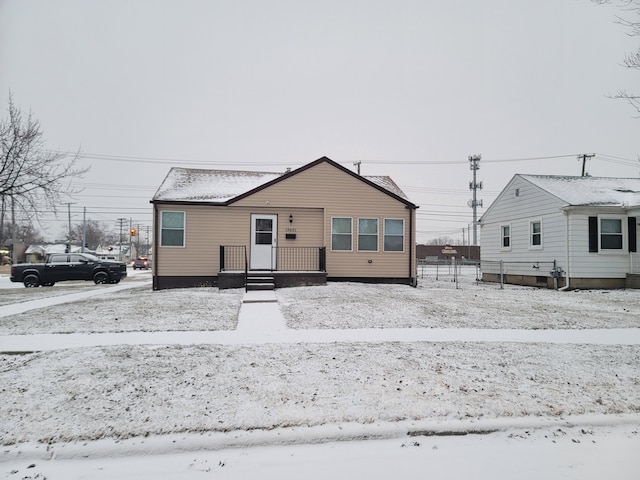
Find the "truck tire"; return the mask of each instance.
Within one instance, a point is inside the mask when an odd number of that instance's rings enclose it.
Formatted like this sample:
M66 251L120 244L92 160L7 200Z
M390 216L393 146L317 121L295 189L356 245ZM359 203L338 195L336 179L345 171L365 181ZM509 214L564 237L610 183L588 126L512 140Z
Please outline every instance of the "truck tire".
M55 285L55 282L49 282L41 284L46 287L50 287Z
M109 278L107 273L105 272L98 272L94 275L93 279L95 284L106 284L109 282Z
M40 285L40 281L38 276L34 274L29 274L23 279L23 283L26 288L34 288L39 286Z

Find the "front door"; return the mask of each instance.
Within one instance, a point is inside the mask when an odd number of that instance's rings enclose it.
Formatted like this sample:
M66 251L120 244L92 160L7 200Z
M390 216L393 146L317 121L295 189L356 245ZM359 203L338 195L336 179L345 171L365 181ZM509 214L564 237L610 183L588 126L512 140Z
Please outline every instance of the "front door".
M253 270L274 270L276 263L277 229L277 216L264 214L251 214L251 255L250 268Z

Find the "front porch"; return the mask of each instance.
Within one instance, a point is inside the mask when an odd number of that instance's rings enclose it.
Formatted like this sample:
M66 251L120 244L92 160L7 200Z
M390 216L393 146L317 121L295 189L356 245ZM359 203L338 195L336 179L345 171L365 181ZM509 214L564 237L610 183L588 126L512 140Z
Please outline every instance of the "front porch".
M249 248L244 245L238 246L220 245L220 266L218 276L218 285L219 289L238 288L246 288L250 285L260 285L255 289L269 288L265 285L272 285L272 288L279 288L299 286L325 285L327 280L326 265L326 247L273 247L273 261L270 269L250 269Z

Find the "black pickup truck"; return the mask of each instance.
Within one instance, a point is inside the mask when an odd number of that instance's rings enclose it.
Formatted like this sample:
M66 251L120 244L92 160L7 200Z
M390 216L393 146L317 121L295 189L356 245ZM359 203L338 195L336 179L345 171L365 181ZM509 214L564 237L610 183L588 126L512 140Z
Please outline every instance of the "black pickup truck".
M11 272L10 281L15 282L22 282L28 288L42 286L53 286L56 282L74 280L83 280L88 281L92 280L97 284L117 283L127 276L126 264L122 262L106 260L102 260L93 255L84 253L49 254L46 258L44 263L37 263L15 264L11 266Z

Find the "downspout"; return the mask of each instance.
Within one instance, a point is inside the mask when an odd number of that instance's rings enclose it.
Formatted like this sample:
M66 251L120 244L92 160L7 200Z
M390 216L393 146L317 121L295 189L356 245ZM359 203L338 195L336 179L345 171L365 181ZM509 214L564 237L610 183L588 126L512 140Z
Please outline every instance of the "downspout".
M153 245L152 272L152 290L158 290L157 278L158 266L158 236L157 232L158 226L158 211L157 206L154 202L153 207L153 239L152 237Z
M564 211L566 218L566 243L565 247L566 265L566 281L565 286L557 290L561 291L565 291L570 289L570 270L571 272L570 265L570 250L569 217L570 213L569 209Z
M410 230L409 253L409 278L412 286L417 288L417 278L413 276L413 261L414 263L413 255L414 245L415 241L413 237L413 228L414 218L413 220L415 209L410 206L406 206L408 207L410 213L409 218L410 222Z

